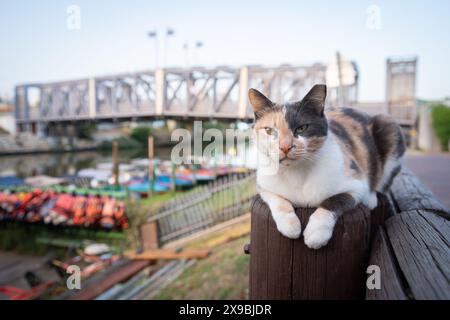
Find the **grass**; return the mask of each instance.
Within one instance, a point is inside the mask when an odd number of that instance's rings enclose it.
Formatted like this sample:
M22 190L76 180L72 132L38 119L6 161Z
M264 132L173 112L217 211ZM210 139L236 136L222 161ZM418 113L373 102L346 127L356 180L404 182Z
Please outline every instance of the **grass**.
M125 241L125 235L123 232L111 231L103 231L83 229L65 228L50 227L43 225L30 225L19 223L8 223L0 226L0 250L12 250L18 253L40 255L46 254L50 248L62 248L77 247L87 242L99 242L106 243L115 248L119 251L123 250L122 246Z
M197 300L210 299L220 300L225 299L248 299L249 270L249 256L244 254L243 250L243 246L249 242L249 236L245 236L219 246L215 248L213 252L209 257L199 261L192 268L185 270L183 274L168 286L161 291L155 298L160 300L183 299L193 299Z
M161 194L155 194L152 196L148 198L143 199L140 201L141 205L149 207L150 210L154 211L158 211L159 208L167 201L177 196L180 192L169 191Z

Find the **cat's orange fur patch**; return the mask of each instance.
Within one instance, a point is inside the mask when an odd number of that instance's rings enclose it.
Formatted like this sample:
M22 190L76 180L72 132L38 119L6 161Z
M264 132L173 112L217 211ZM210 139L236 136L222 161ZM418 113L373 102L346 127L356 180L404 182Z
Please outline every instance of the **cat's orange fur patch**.
M286 200L285 201L281 201L277 206L277 209L281 212L290 213L293 209L292 205Z

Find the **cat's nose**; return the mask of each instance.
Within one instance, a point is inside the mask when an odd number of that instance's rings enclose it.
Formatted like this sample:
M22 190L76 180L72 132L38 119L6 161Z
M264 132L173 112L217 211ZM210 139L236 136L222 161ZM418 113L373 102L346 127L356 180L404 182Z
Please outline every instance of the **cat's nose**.
M280 147L279 147L281 151L285 154L287 154L289 151L293 146L291 145L280 145Z

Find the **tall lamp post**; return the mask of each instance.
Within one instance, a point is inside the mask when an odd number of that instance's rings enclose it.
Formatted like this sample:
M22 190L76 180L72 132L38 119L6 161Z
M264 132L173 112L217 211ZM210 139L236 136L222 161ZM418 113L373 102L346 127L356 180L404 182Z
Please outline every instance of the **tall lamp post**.
M148 37L154 39L155 43L155 69L158 68L158 45L157 36L157 32L158 31L154 30L147 33Z
M194 63L197 64L198 64L198 53L199 49L203 47L203 45L204 45L202 41L196 41L194 49Z
M164 67L167 67L168 59L168 41L169 37L174 35L175 33L174 29L170 28L166 28L165 39L164 57Z
M189 45L187 42L183 44L183 48L185 55L185 66L188 67L189 67Z

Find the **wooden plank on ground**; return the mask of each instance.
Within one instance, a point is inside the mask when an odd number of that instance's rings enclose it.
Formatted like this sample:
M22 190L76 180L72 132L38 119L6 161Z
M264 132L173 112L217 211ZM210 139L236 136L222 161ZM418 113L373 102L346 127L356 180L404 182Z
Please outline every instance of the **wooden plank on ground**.
M123 255L129 259L136 260L159 260L182 259L202 259L207 257L210 253L210 249L188 249L180 251L168 249L156 249L152 250L147 250L141 253L137 253L133 251L127 251Z
M392 249L401 271L414 299L450 299L450 222L445 219L425 210L412 210L414 211L404 212L391 218L386 221L386 227L387 233Z
M222 234L226 231L230 236L232 238L242 236L249 233L250 229L250 213L238 217L211 227L174 241L169 242L162 247L165 248L174 248L172 249L183 247L214 247L224 242L215 238L222 238Z
M204 246L208 248L212 248L234 240L246 235L250 233L250 223L241 223L241 224L228 228L230 229L223 230L217 236L210 239L204 242Z
M89 300L93 299L116 284L125 281L143 269L149 266L153 262L145 261L129 261L119 269L112 272L106 272L102 278L88 286L83 288L79 291L73 295L68 298L68 300Z

